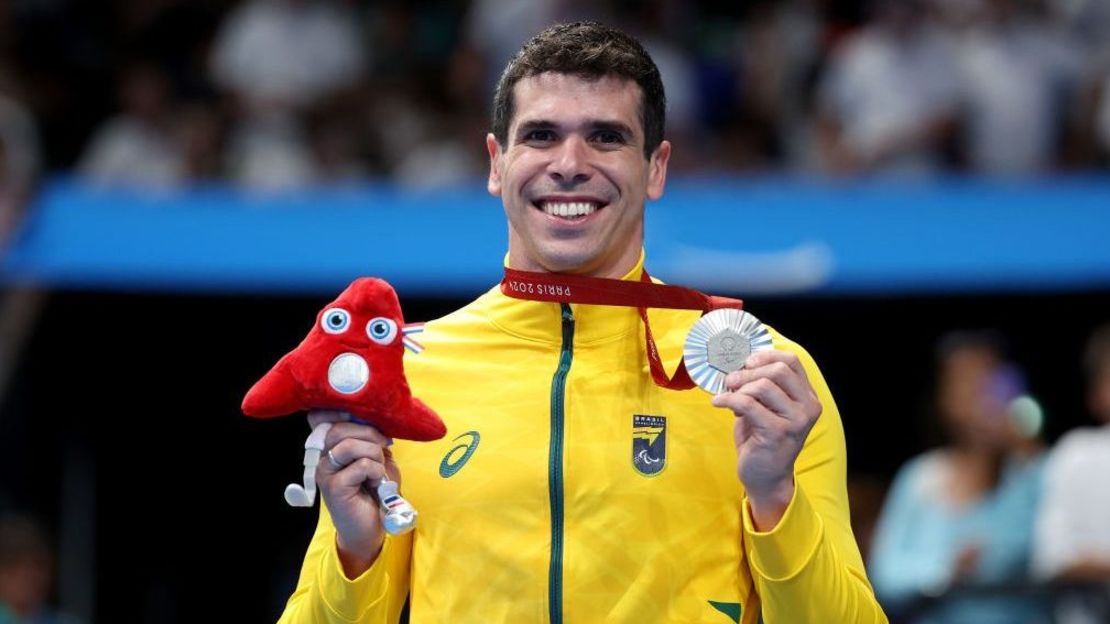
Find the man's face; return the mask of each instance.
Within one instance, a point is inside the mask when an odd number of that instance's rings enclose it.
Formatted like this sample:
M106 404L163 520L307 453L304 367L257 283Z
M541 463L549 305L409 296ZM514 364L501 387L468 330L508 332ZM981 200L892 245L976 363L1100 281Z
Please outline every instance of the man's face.
M571 75L548 72L520 80L514 87L514 112L504 150L492 135L486 136L491 163L488 190L502 199L509 223L509 266L523 270L572 273L604 277L621 277L637 262L642 244L645 199L657 199L663 192L670 146L665 140L648 161L644 156L644 135L639 116L642 90L634 82L611 76L592 81Z
M1008 413L1009 401L994 394L992 385L996 380L1002 364L995 353L978 347L966 347L957 350L946 357L941 366L938 400L946 428L958 444L988 450L1004 450L1010 442L1013 429Z

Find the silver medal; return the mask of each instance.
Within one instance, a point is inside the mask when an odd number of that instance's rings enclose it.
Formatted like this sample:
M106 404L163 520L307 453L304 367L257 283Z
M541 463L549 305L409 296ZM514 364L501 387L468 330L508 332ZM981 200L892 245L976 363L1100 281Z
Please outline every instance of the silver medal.
M752 353L773 348L771 335L765 326L754 316L742 310L727 308L712 311L700 318L690 330L685 343L683 358L689 375L698 386L714 395L724 391L724 380L728 373L741 369Z

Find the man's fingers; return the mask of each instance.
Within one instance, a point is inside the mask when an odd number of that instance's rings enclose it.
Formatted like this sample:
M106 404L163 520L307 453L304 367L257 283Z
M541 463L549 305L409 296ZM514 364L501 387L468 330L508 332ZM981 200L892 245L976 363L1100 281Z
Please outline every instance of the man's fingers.
M744 369L730 373L725 379L725 387L732 391L737 390L758 379L769 379L781 388L791 400L801 402L811 397L813 391L803 367L795 354L783 351L767 351L756 353L749 357Z
M798 375L804 379L808 379L803 365L798 357L794 352L776 349L755 352L749 356L746 366L753 368L757 368L777 362L781 362L787 365Z
M343 439L352 438L369 442L382 446L388 446L391 441L372 426L350 422L340 422L334 424L329 430L325 439L325 448L331 449Z
M783 417L787 416L793 412L794 402L780 386L780 385L768 378L760 378L743 385L736 392L753 397L772 412Z
M367 458L379 463L385 464L385 455L383 447L378 444L355 438L345 438L336 443L327 453L329 457L328 466L331 472L335 472L361 458Z
M334 474L334 483L344 488L359 488L368 480L373 488L377 486L385 475L385 466L381 463L364 457L356 460Z
M760 379L766 379L771 381L787 395L791 400L801 402L813 396L813 390L805 374L799 374L785 362L777 361L759 367L751 372L754 377L753 381Z
M739 417L751 418L751 426L759 427L772 422L780 417L773 413L756 398L750 395L739 392L731 392L714 396L711 403L717 407L725 407L730 409Z

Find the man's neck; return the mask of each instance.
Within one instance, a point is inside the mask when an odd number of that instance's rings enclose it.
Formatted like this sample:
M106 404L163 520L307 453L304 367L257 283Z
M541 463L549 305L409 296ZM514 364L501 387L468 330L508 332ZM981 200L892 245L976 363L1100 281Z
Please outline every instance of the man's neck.
M561 270L544 266L538 262L525 258L518 258L510 251L507 261L507 266L515 270L542 273L557 273L588 277L615 279L623 279L640 265L642 257L642 252L636 254L630 259L622 258L617 262L589 268L574 267Z

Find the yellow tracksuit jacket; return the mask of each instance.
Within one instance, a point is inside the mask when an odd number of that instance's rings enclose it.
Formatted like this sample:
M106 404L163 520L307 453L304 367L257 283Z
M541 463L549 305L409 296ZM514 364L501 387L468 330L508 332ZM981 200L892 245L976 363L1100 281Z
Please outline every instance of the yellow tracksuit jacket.
M700 390L676 391L657 388L649 374L641 322L634 308L543 303L506 298L496 287L463 309L428 324L418 338L426 350L406 358L406 371L414 393L438 411L448 426L448 436L431 444L397 441L392 449L402 472L402 491L420 513L417 529L404 537L388 537L377 562L359 578L347 580L337 558L334 527L325 508L305 557L298 585L279 621L290 623L328 622L395 623L408 596L412 622L489 623L756 623L761 616L766 624L886 622L870 586L850 528L846 486L846 450L839 413L815 363L801 347L772 331L775 347L798 353L824 408L796 464L796 493L778 527L766 533L755 532L737 475L732 412L710 406L710 396ZM697 312L651 310L652 329L668 370L673 370ZM625 279L640 277L640 264Z

